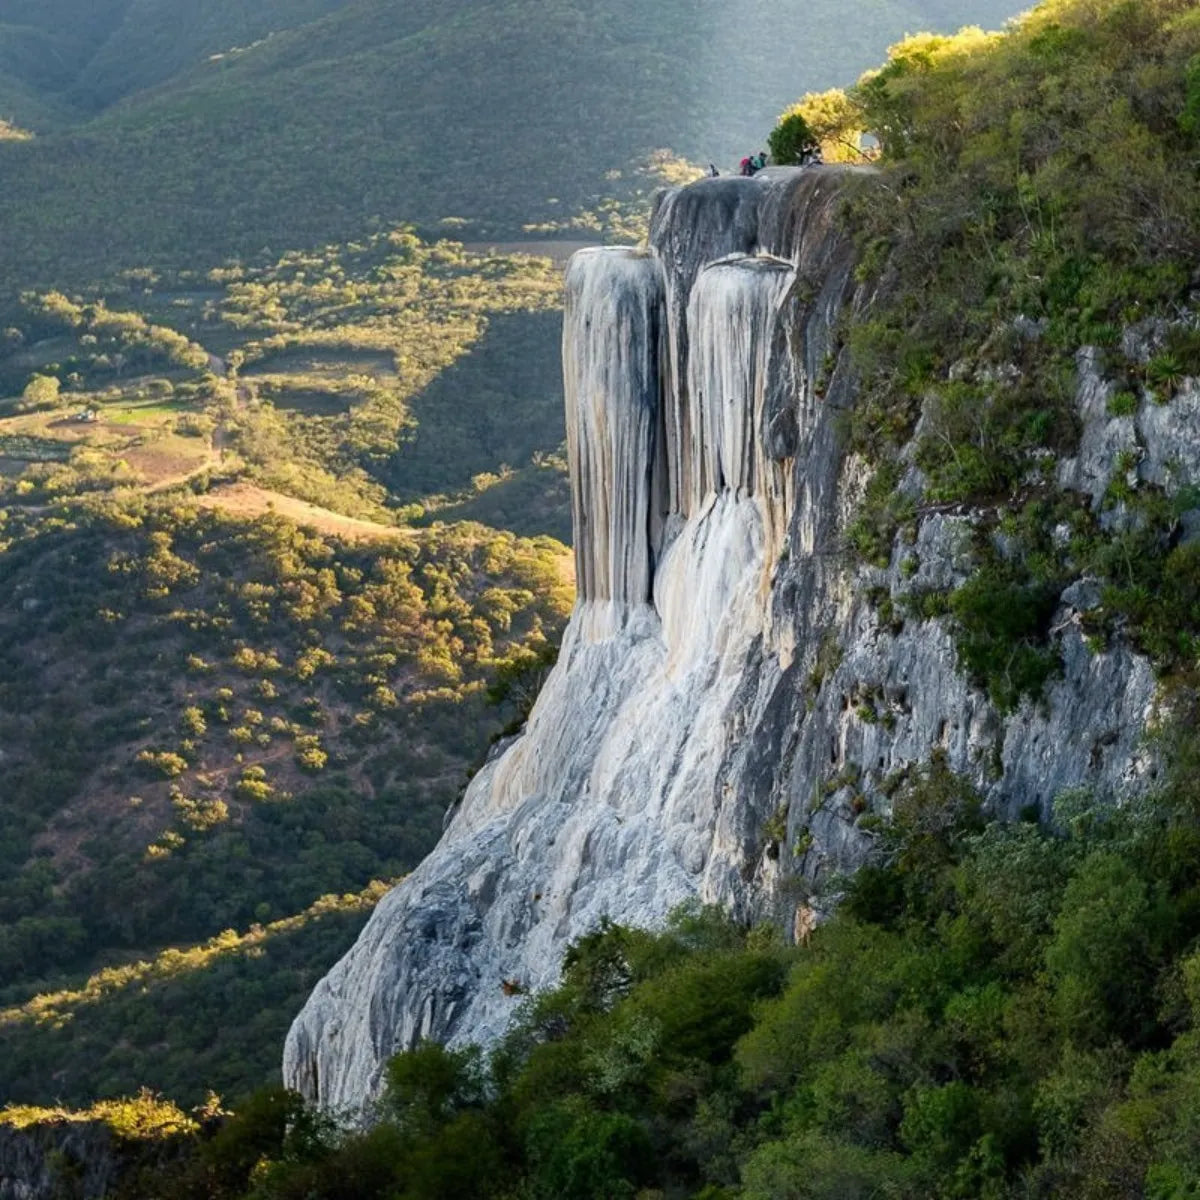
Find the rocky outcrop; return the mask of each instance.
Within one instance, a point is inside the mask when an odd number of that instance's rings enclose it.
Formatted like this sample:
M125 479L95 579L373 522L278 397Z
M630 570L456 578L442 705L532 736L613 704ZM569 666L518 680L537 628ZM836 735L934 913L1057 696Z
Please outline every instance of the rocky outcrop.
M285 1080L327 1109L362 1115L378 1092L386 1058L426 1037L456 1043L493 1040L503 1032L521 993L553 984L565 946L604 919L652 926L689 898L722 904L745 917L773 915L790 927L800 890L791 883L854 868L872 845L863 814L889 805L890 779L941 749L951 767L972 779L995 811L1008 812L1079 785L1113 796L1153 771L1140 743L1156 692L1150 666L1123 645L1101 653L1086 645L1076 615L1093 602L1083 584L1064 594L1055 628L1064 666L1042 700L1003 717L959 671L950 631L938 620L884 621L877 598L965 578L972 514L926 514L913 547L897 547L888 569L859 567L844 550L844 534L868 471L841 448L845 414L855 402L854 379L834 333L843 312L871 303L852 278L853 250L837 226L839 199L853 171L772 169L753 179L707 180L663 197L655 211L649 250L587 250L568 271L564 353L580 597L559 660L521 736L479 772L432 855L382 902L353 948L317 987L286 1040ZM1081 372L1082 458L1063 479L1092 499L1112 446L1120 446L1087 369ZM1166 472L1168 459L1154 449L1156 413L1144 413L1146 471Z
M86 1120L65 1118L44 1120L24 1128L0 1122L0 1200L90 1200L112 1194L127 1173L172 1161L183 1152L183 1143L172 1141L148 1143L122 1140L104 1120Z

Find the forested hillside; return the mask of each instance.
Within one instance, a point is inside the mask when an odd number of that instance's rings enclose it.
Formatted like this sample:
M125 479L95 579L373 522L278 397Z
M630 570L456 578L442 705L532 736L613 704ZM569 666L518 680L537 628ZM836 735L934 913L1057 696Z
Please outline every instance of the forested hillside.
M859 279L878 288L874 304L844 331L862 388L847 440L875 472L847 553L871 561L914 517L895 485L896 450L914 431L926 504L959 504L978 524L970 575L949 593L913 591L887 619L924 621L932 604L955 621L961 666L990 688L998 710L1037 690L1055 668L1044 641L1045 596L1082 575L1097 596L1081 615L1090 642L1122 637L1149 656L1159 676L1158 720L1147 735L1157 770L1111 805L1078 788L999 821L940 751L890 780L887 811L855 810L875 848L856 875L790 879L800 898L827 916L786 946L773 924L746 931L715 912L685 907L657 934L605 924L570 947L560 987L523 1000L519 1018L493 1054L426 1045L392 1059L376 1127L347 1134L281 1092L263 1092L234 1120L202 1129L173 1110L131 1103L162 1136L138 1150L157 1159L123 1193L282 1200L318 1197L513 1198L699 1197L703 1200L1034 1200L1183 1200L1200 1187L1200 826L1196 492L1139 474L1135 441L1078 524L1052 469L1078 445L1069 402L1082 363L1101 363L1111 423L1192 403L1199 368L1194 267L1200 236L1195 178L1200 121L1200 12L1190 0L1049 0L1009 37L915 38L896 48L884 68L839 98L799 107L828 137L850 127L878 132L882 172L843 216L859 238ZM789 833L781 815L769 833L782 851Z
M0 888L0 1094L12 1099L89 1098L149 1085L195 1100L210 1086L236 1095L273 1076L287 1019L378 897L369 885L410 871L436 838L442 816L493 733L519 710L487 703L488 686L551 653L573 596L569 557L544 531L562 536L561 403L554 361L539 350L557 328L558 272L545 260L466 253L454 243L424 244L404 227L353 245L286 257L266 267L129 276L91 294L29 293L1 349L0 464L0 564L8 601L0 612L0 854L5 882ZM256 1014L230 1024L228 1011Z
M312 983L350 941L385 881L411 869L436 838L442 813L492 736L519 714L553 650L571 601L567 513L557 340L561 259L570 240L638 240L654 187L696 174L678 154L728 164L761 138L788 97L853 76L906 30L1011 16L1012 0L862 0L850 21L840 3L570 3L433 0L0 0L0 839L0 1099L83 1101L148 1084L190 1103L211 1086L236 1096L275 1076L283 1029ZM500 237L558 262L489 245Z
M86 6L87 21L69 20L60 0L40 15L40 5L0 3L0 75L30 83L42 98L75 114L65 127L12 99L7 117L42 134L35 141L1 146L5 187L0 195L0 293L33 283L54 287L117 267L213 260L359 235L372 219L428 222L465 217L482 236L571 220L623 186L613 175L660 146L706 161L733 162L763 135L784 97L851 78L896 37L939 21L999 23L1013 12L1012 0L971 0L935 11L916 0L861 0L850 18L835 0L645 5L625 0L605 4L367 0L341 5L302 0L251 6L206 1L182 10L166 1ZM127 89L126 101L91 114ZM785 29L790 52L774 51ZM161 84L142 95L134 87Z
M0 624L0 703L5 786L0 805L4 883L0 886L0 975L12 982L0 995L0 1092L9 1098L85 1097L150 1084L182 1096L198 1096L198 1080L236 1091L258 1082L277 1053L279 1006L298 1003L315 964L299 960L254 1003L211 989L209 1004L175 1011L180 1024L168 1034L157 988L128 975L103 988L66 1032L42 1000L22 1009L46 978L102 956L119 963L164 945L183 946L302 912L324 895L360 891L370 880L396 878L418 862L493 724L484 687L497 670L554 641L572 594L560 547L466 524L358 546L299 531L288 521L271 517L251 523L186 507L96 511L11 543L0 561L13 601ZM218 1048L209 1044L230 1006L245 1014L257 1042L231 1028ZM163 981L193 970L182 959ZM169 1037L171 1056L153 1051Z
M6 0L0 7L0 62L4 74L60 101L62 114L89 115L122 97L160 83L202 62L210 54L247 46L270 34L299 27L340 7L346 0L267 0L251 5L232 0L209 0L203 4L181 5L165 0Z
M1030 1200L1113 1200L1186 1197L1200 1172L1195 1138L1200 1062L1195 860L1200 848L1191 758L1166 791L1120 815L1064 797L1058 834L1029 823L983 827L976 796L938 766L904 784L876 866L849 884L840 911L806 946L785 946L766 927L746 933L713 911L684 910L658 935L611 925L573 947L559 988L526 1003L515 1028L493 1057L431 1045L394 1058L375 1129L347 1137L279 1092L262 1094L215 1137L188 1133L134 1144L155 1166L128 1179L123 1195L232 1200L536 1198L590 1200L651 1195L709 1200Z

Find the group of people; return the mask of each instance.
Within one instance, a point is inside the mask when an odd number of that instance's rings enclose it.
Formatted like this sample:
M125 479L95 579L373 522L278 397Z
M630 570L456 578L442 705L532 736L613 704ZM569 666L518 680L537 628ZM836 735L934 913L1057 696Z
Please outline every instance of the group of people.
M756 154L742 158L739 168L739 175L746 177L753 176L768 165L768 155L765 151L761 151ZM819 144L814 143L805 147L801 153L798 165L803 166L813 166L822 165L823 161L822 152ZM717 177L721 174L715 164L710 163L708 173L710 177Z
M752 176L767 166L768 156L765 151L760 151L758 154L743 158L740 164L740 176Z

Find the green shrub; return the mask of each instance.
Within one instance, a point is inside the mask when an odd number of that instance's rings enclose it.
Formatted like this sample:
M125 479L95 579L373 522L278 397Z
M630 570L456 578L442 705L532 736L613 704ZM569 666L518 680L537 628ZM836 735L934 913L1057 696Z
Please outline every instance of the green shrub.
M30 377L22 393L21 409L25 411L39 411L56 407L59 401L61 385L59 379L53 376L35 374Z
M1050 619L1057 607L1058 591L1054 586L1035 582L1016 582L998 568L982 568L950 596L949 606L959 631L957 643L963 667L987 689L992 700L1003 713L1013 710L1023 696L1038 697L1046 681L1058 670L1058 659L1046 641Z
M795 110L785 115L768 136L768 145L772 160L778 165L793 165L801 162L806 152L810 152L819 144L813 130L802 113Z
M1149 383L1157 388L1161 388L1167 399L1175 391L1184 378L1184 368L1178 357L1170 351L1163 351L1151 357L1146 366L1146 376Z
M169 779L177 778L188 769L188 761L182 756L173 752L144 750L138 753L136 762L144 769L144 773L150 777L163 777Z
M1121 390L1113 394L1109 399L1107 407L1110 416L1117 417L1128 417L1136 414L1138 407L1138 397L1130 390Z
M1178 119L1181 130L1194 138L1200 131L1200 54L1191 58L1187 65L1185 78L1186 90L1184 105Z

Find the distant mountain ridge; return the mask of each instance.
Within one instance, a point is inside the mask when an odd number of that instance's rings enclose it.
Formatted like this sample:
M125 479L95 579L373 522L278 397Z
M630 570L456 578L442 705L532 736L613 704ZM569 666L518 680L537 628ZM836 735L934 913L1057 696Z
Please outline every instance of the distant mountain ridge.
M6 74L40 94L51 93L87 116L122 98L169 81L203 63L209 56L248 47L272 35L302 29L305 37L333 33L329 48L337 55L343 48L336 39L348 35L353 46L355 29L374 29L378 16L393 26L385 41L405 36L405 27L433 29L472 11L503 15L529 6L523 4L452 2L435 6L386 0L265 0L250 5L238 0L204 0L187 6L168 0L4 0L0 5L0 62ZM828 5L819 4L805 20L798 6L786 2L773 5L746 3L665 5L638 21L636 13L621 14L622 4L608 6L638 38L670 33L677 12L702 32L718 19L727 35L743 29L749 48L774 25L787 30L798 13L810 29L821 29ZM1013 14L1007 0L870 0L860 4L861 28L839 31L842 46L853 51L863 36L875 42L877 29L888 35L921 27L950 27L973 21L996 23ZM304 29L337 12L346 17L324 30ZM545 14L551 22L571 6L556 5Z
M65 108L84 118L126 96L160 84L202 62L209 55L249 45L270 34L303 26L346 4L346 0L264 0L250 5L236 0L205 0L199 4L181 5L169 0L100 0L85 4L77 0L6 0L0 7L0 60L5 74L42 94L52 93Z
M620 0L597 6L574 0L440 0L273 0L252 6L225 0L180 6L168 0L46 0L0 0L0 114L41 134L33 143L6 145L0 206L0 290L185 256L215 258L356 235L369 220L467 218L488 235L565 218L612 189L605 176L661 145L698 159L731 161L762 139L779 109L804 90L842 83L879 58L885 44L919 28L978 22L996 27L1014 12L1013 0L862 0L851 22L838 0L724 3L670 0L655 6Z

